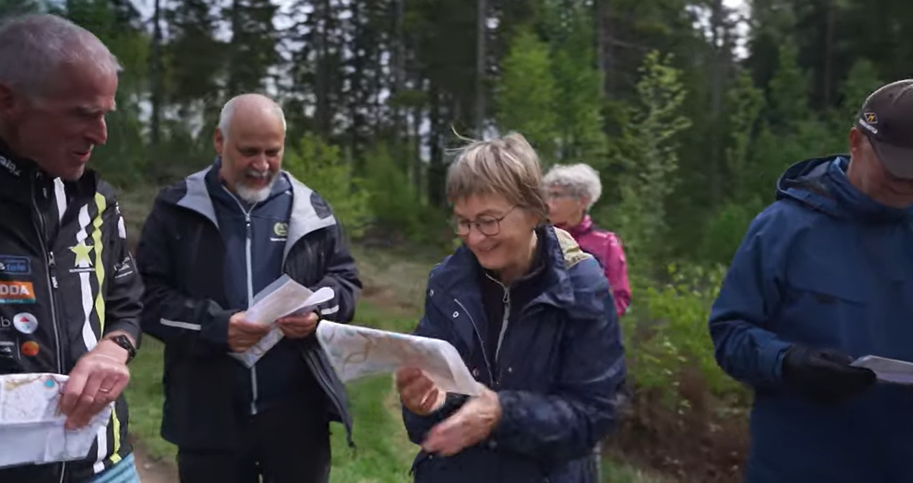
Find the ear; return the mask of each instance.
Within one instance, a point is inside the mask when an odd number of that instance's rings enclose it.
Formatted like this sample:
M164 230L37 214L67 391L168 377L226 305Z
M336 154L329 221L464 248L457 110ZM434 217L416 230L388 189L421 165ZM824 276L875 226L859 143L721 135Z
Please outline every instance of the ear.
M213 139L215 151L221 156L223 152L225 139L222 132L220 128L217 127L214 133Z
M582 207L584 211L586 211L588 207L590 202L590 198L586 196L581 196L578 201L580 206Z
M865 137L856 127L850 128L849 137L849 143L850 153L852 157L858 157L861 155L863 147L865 141Z

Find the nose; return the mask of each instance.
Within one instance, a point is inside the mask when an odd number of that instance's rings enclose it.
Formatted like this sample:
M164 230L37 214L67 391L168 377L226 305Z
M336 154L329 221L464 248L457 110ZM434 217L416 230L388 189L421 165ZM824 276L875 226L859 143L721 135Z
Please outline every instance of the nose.
M269 162L266 155L260 152L254 159L251 165L254 169L260 171L264 171L268 170L269 166Z
M106 121L103 115L96 119L88 129L86 137L93 145L102 145L106 144L108 135Z

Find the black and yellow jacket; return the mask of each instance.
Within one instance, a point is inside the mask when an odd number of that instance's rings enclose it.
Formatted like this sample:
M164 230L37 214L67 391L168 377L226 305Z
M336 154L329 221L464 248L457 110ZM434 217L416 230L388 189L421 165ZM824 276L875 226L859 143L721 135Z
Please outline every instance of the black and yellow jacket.
M112 187L100 179L97 173L88 169L78 181L66 182L48 177L34 162L16 157L0 140L0 374L49 372L68 375L79 359L105 335L113 331L126 331L139 343L139 318L142 308L142 283L127 246L124 222ZM126 403L122 395L117 400L105 433L98 435L85 460L0 469L0 481L57 482L84 481L128 456L133 448L124 440L128 430Z

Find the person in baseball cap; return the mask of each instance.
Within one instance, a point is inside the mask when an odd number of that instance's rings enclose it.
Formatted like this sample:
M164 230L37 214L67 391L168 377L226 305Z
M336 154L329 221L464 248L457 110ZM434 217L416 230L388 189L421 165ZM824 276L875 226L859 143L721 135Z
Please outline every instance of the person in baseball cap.
M885 383L884 376L861 364L866 355L913 363L913 249L913 107L913 80L901 80L879 88L866 99L849 129L849 153L801 160L786 170L777 182L777 199L752 221L729 267L707 323L718 365L731 377L753 388L754 400L751 411L750 446L744 483L821 482L835 483L878 482L913 482L909 440L913 430L913 390L910 386Z
M906 180L913 180L913 79L904 79L883 86L870 95L865 101L859 113L856 123L861 131L867 138L887 173L894 177Z

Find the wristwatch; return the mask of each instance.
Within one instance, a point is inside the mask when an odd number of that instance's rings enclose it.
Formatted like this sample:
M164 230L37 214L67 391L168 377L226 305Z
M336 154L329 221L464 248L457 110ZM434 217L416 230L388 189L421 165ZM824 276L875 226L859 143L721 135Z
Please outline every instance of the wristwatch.
M129 364L136 355L136 349L130 341L129 338L122 334L120 334L115 336L108 339L125 349L128 353L128 358L125 364Z

